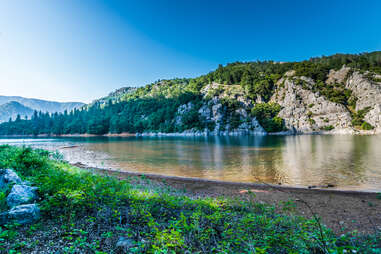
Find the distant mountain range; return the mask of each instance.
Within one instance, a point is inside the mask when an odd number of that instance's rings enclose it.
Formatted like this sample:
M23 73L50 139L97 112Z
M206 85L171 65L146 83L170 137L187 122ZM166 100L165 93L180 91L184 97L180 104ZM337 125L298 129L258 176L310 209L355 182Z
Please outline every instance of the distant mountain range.
M70 111L76 108L82 107L85 103L77 102L67 102L63 103L59 102L42 100L38 99L27 98L16 96L0 96L0 122L8 121L10 117L15 120L18 114L24 119L26 115L29 119L35 110L37 111L53 113L58 112Z

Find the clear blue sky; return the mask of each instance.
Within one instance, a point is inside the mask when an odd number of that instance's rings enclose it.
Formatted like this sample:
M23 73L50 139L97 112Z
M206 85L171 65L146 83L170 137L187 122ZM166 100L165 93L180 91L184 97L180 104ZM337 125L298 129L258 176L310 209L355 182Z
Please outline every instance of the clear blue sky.
M88 102L122 86L140 86L162 78L185 77L194 77L208 72L216 68L218 64L236 61L263 60L290 61L306 59L312 56L328 55L339 52L348 53L381 50L381 1L343 1L246 1L242 0L232 1L181 0L165 1L158 0L146 1L44 0L2 0L0 4L0 95L16 95L63 101L81 101Z

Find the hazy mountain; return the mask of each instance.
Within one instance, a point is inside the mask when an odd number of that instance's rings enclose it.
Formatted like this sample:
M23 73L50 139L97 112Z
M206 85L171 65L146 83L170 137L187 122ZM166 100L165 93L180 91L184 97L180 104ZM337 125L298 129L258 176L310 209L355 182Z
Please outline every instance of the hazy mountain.
M21 104L34 110L45 112L63 112L66 110L71 111L72 109L80 107L84 105L84 103L78 102L68 102L60 103L62 102L49 101L37 99L27 98L16 96L0 96L0 105L13 101L17 102Z
M11 116L14 120L19 113L22 118L26 115L30 117L34 110L51 113L58 112L64 112L65 110L70 111L74 109L74 108L78 108L84 105L84 103L78 102L67 102L63 103L59 102L42 100L38 99L27 98L16 96L0 96L0 122L8 121Z
M22 119L25 119L25 116L28 116L29 119L32 114L33 114L34 110L19 103L15 101L11 101L2 105L0 105L0 122L8 121L10 117L14 120L16 119L17 115L20 115Z

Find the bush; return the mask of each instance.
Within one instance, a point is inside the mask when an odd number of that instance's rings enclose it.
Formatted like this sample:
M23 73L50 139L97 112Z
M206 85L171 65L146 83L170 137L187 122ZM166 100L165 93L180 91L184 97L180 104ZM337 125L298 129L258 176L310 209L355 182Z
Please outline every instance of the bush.
M321 128L322 130L326 131L330 131L334 129L334 126L330 125L326 126L325 126Z
M364 119L365 115L369 112L371 108L369 107L367 107L354 113L352 113L352 124L353 126L358 128L363 129L362 126L365 122ZM365 124L364 128L370 127Z
M375 128L370 124L368 122L364 121L361 126L361 129L364 130L371 130Z
M257 104L252 108L251 112L252 116L256 117L256 118L264 129L268 132L275 132L284 131L285 129L285 124L283 119L277 116L281 109L281 105L274 103L259 103L261 104Z

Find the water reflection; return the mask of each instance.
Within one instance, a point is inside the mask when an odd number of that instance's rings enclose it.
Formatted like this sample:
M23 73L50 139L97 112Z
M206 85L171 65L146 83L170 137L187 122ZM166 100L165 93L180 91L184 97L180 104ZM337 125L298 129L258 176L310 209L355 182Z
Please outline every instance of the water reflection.
M50 149L56 149L65 145L76 144L79 148L61 149L67 159L73 162L81 162L95 166L110 167L124 170L146 172L180 176L197 177L234 181L254 182L261 181L294 185L315 185L336 184L339 188L373 190L381 190L381 154L379 150L381 136L330 136L310 135L306 136L210 137L174 138L148 138L144 137L116 138L79 138L24 140L13 140L16 143L30 144ZM9 140L0 140L0 143L13 143Z

